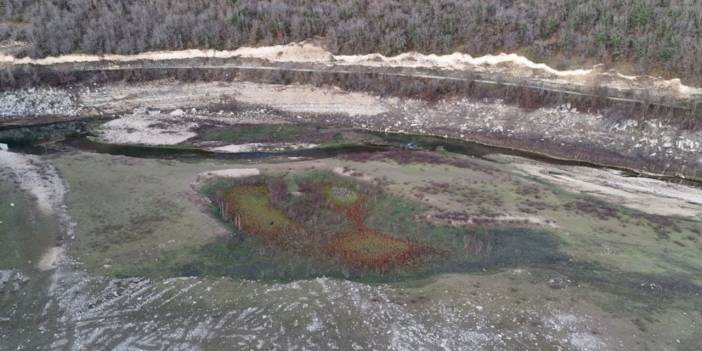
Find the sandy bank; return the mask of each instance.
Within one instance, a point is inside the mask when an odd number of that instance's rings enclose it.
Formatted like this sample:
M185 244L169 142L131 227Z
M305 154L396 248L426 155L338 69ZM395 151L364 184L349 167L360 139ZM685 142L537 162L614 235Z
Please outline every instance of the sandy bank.
M15 153L13 152L0 150L0 170L7 172L18 182L20 188L31 195L36 199L38 208L44 213L50 215L60 210L63 204L63 199L66 192L65 185L53 166L35 156Z
M550 165L542 163L534 163L514 158L512 165L529 175L543 179L573 191L594 196L603 200L655 215L688 217L702 219L702 189L692 187L649 178L624 176L620 171L608 169L600 169L585 167L562 166Z
M447 55L423 54L415 52L410 52L388 57L377 53L358 55L334 55L324 48L309 42L302 42L283 45L260 47L243 47L236 50L205 50L199 49L147 52L130 55L98 55L72 54L38 59L26 58L17 58L8 54L0 54L0 64L13 65L25 64L46 65L73 63L109 62L127 63L147 60L156 61L215 58L223 59L232 58L241 58L260 59L277 63L308 63L343 66L350 66L422 68L467 71L494 71L522 77L537 77L556 81L582 85L595 83L619 89L623 89L644 86L669 92L681 96L702 95L702 89L685 85L678 78L668 80L650 76L628 76L615 71L604 71L600 65L589 68L559 70L542 63L534 62L523 56L512 53L505 53L476 57L463 53L455 53Z

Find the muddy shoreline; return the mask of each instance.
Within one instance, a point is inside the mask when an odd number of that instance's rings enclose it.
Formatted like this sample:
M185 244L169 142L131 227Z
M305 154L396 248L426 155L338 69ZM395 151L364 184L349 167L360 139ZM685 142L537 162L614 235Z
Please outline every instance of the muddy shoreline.
M474 145L491 149L497 153L519 156L554 164L607 168L627 172L634 176L639 176L695 186L702 186L702 175L699 171L692 173L681 171L672 171L662 163L641 158L633 158L622 155L591 145L570 147L566 149L561 145L555 147L542 140L520 140L508 137L498 137L490 133L476 133L460 138L454 131L446 130L441 133L437 132L420 134L389 132L379 129L355 129L360 132L366 132L380 136L388 136L410 142L418 138L432 138L436 140L430 143L432 148L453 145L460 147ZM108 121L116 115L68 118L57 121L54 116L44 116L36 120L23 120L18 124L0 124L0 132L10 132L18 130L31 130L36 128L69 126L69 134L74 135L65 140L58 140L60 143L86 151L136 157L156 158L171 157L202 157L214 159L241 159L267 157L284 157L319 156L320 152L313 150L306 150L290 152L249 152L230 155L199 149L172 148L161 146L119 145L106 144L86 139L84 129L86 124ZM372 152L388 150L386 145L359 145L353 148L345 147L336 151L341 153L354 152ZM25 151L42 153L35 144L30 150L23 143L14 146ZM338 125L332 124L326 127L355 127L342 122ZM328 149L320 153L332 156L334 150ZM79 129L73 130L73 125L81 125Z
M397 124L409 118L403 107L387 112L380 118L349 119L337 114L324 115L321 122L334 127L347 127L379 132L392 132L443 137L536 153L557 159L583 162L656 176L702 180L702 165L696 154L702 141L697 132L702 116L699 101L661 96L638 90L622 91L595 86L586 91L555 89L536 80L515 82L490 75L490 81L484 79L486 74L471 72L445 72L414 70L394 68L345 67L343 72L324 66L293 63L265 67L264 61L207 59L208 64L226 63L230 65L249 63L250 67L185 66L189 64L202 64L201 60L178 61L172 68L148 61L106 67L102 64L62 65L47 67L21 66L9 68L13 84L3 84L4 88L53 86L79 101L86 90L106 88L123 85L146 86L176 85L239 84L250 81L254 84L291 86L304 84L321 90L333 85L345 93L356 92L373 94L380 99L398 99L412 103L417 100L426 106L415 114L437 113L435 105L449 104L453 101L466 101L503 114L498 124L485 129L480 125L490 120L473 119L472 126L460 128L451 121L460 121L468 111L458 112L443 121L427 121L418 127ZM101 106L88 104L74 115L46 114L39 112L30 118L18 115L0 118L0 130L50 123L59 120L108 119L131 111L125 107L105 111ZM549 121L537 116L546 110L560 110L565 105L574 121ZM626 141L626 137L648 141L656 135L656 128L665 128L671 136L672 144L663 140L636 149L641 143ZM234 110L240 104L235 97L223 97L222 103L202 103L201 107L213 114L230 104ZM590 137L587 125L578 125L577 115L586 116L601 128ZM320 116L303 116L301 122L320 122ZM563 125L553 131L545 131L543 125ZM289 114L283 117L294 124L300 120ZM677 151L676 142L691 146ZM539 123L530 123L529 116L540 118ZM148 90L137 90L133 94L145 94ZM497 110L510 109L507 115ZM112 104L119 103L119 96ZM469 121L474 116L466 115Z
M419 142L420 148L431 150L438 148L464 155L482 157L474 152L463 149L484 148L489 153L517 156L557 165L580 166L595 168L604 168L626 172L633 177L644 177L698 187L702 187L702 179L695 177L686 177L680 174L660 173L647 171L644 164L621 158L603 158L594 163L591 159L573 157L567 152L551 149L538 142L521 142L506 138L498 141L478 135L474 139L449 137L449 135L397 133L366 129L354 129L361 133L370 133L388 141L388 143L354 145L339 147L326 147L322 150L270 151L237 152L233 154L228 154L196 148L138 145L114 145L99 142L90 138L86 132L87 124L113 119L117 116L95 116L57 121L50 116L39 122L26 120L20 125L4 125L0 127L0 141L7 142L17 150L41 154L46 153L48 149L37 149L43 142L36 143L28 140L13 145L12 141L3 136L2 132L11 132L15 130L25 130L29 133L36 128L54 128L63 129L66 136L50 142L56 142L83 151L143 158L161 158L184 159L200 158L211 159L252 159L274 157L333 157L337 155L351 153L383 152L398 148L402 144Z
M80 84L103 84L117 82L139 83L172 78L184 82L203 81L246 81L270 84L308 84L320 86L331 85L350 91L363 91L388 96L413 97L432 100L458 95L478 99L501 99L505 102L529 109L568 103L582 111L597 112L615 109L624 110L638 117L647 118L663 116L681 123L694 123L695 118L702 116L702 101L643 89L616 89L594 84L581 86L555 84L537 79L516 79L509 76L489 73L439 70L357 66L339 67L293 63L271 65L259 60L234 60L207 59L178 61L171 63L157 63L146 61L127 64L60 64L48 67L29 65L8 68L1 91L40 86L59 87Z

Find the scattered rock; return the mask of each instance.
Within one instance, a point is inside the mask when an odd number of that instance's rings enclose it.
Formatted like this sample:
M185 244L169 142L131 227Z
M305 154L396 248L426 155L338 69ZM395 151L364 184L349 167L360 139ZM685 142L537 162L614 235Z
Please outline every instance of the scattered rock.
M550 288L555 289L564 289L571 286L575 286L577 282L565 276L560 275L551 278L548 280L548 284Z
M16 271L12 270L0 270L0 293L5 292L15 292L19 290L27 284L31 279L21 272Z
M26 119L29 116L56 115L65 116L73 116L78 114L79 108L69 92L64 89L40 88L30 88L28 89L19 90L8 92L0 93L0 118L7 117L21 116Z
M168 114L171 116L176 116L174 117L184 116L185 114L185 112L181 109L175 109Z

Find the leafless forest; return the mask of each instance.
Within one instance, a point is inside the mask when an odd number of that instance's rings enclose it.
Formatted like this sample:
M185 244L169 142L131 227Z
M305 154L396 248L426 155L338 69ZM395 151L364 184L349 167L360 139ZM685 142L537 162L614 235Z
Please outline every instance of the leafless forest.
M555 66L591 65L595 63L616 64L616 68L631 73L681 77L688 82L702 82L702 4L698 1L644 0L569 0L565 1L543 0L489 1L467 0L265 0L145 0L50 0L42 1L20 0L3 0L0 10L0 40L26 41L31 44L25 54L37 57L73 52L98 53L131 53L160 49L207 48L226 49L249 45L267 45L319 38L335 53L371 53L393 54L411 50L438 54L459 51L475 55L502 52L518 52L534 60L546 61Z

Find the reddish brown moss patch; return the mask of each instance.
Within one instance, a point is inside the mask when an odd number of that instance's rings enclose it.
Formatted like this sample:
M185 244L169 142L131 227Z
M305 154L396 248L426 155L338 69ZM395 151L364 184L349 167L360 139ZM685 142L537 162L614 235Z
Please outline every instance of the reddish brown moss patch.
M298 222L295 216L290 216L272 204L269 187L264 184L240 185L229 188L222 195L220 205L233 224L248 234L265 240L268 244L287 251L309 256L321 255L327 258L337 259L343 266L353 270L383 272L402 267L413 265L441 252L428 245L394 237L368 228L365 223L367 212L367 194L347 187L322 183L307 183L300 186L304 195L318 197L322 204L328 206L347 218L353 227L350 231L341 233L308 231Z
M407 266L419 262L435 251L428 247L405 240L399 239L367 229L359 231L337 235L329 247L329 252L334 256L339 258L344 265L350 268L362 270L385 271L401 266Z
M348 233L337 234L329 245L328 250L332 256L339 258L344 265L350 268L359 270L386 271L398 267L411 265L437 252L433 248L406 240L396 238L373 230L367 227L365 223L366 211L366 201L365 196L351 189L330 185L325 187L325 192L328 202L338 211L346 216L354 226L354 230Z

